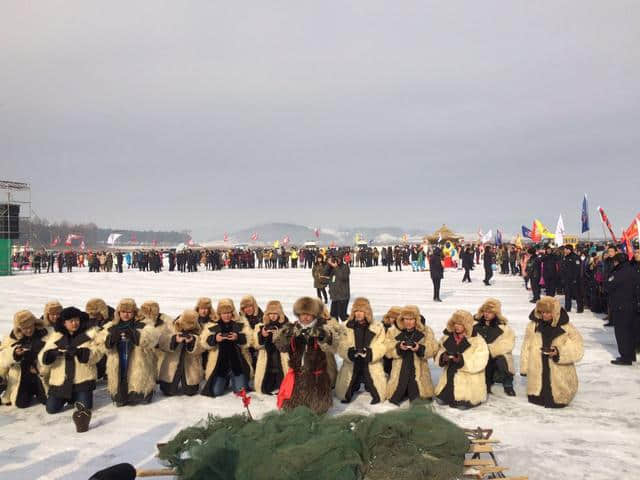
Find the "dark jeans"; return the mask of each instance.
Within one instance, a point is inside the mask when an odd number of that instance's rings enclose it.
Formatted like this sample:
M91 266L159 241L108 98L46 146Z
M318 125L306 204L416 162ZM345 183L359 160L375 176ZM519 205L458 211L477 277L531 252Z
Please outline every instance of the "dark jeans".
M326 287L322 287L324 288L318 288L316 289L318 298L322 300L323 298L325 305L328 301L327 293L326 291Z
M565 299L565 310L570 313L572 301L574 298L577 303L577 311L581 313L584 309L584 296L582 284L578 282L573 283L565 283L564 287Z
M40 380L33 374L23 372L15 404L16 408L26 408L32 405L34 397L38 403L45 404L46 402L46 394Z
M47 400L46 405L46 409L47 413L52 414L59 413L64 407L66 403L73 404L77 402L82 403L86 409L91 409L93 404L93 391L83 391L81 392L75 392L72 396L71 400L50 396Z
M215 397L221 396L224 392L229 381L231 381L232 390L235 392L239 392L243 389L248 390L248 382L245 374L239 374L241 375L220 376L216 376L211 383L211 394Z
M632 311L625 311L612 309L610 316L615 319L615 324L614 329L616 341L621 358L625 361L636 361L636 354L635 349L639 330L638 323L639 320L636 313Z
M470 270L469 266L464 268L465 272L462 280L463 284L465 281L471 282L470 275Z
M345 300L332 300L331 305L330 313L331 317L344 321L348 319L347 307L348 308L349 299Z
M487 267L486 265L485 268L485 276L484 283L487 284L488 284L490 280L493 276L493 270L491 266Z
M440 299L440 289L441 279L439 278L432 278L432 280L434 291L433 298L434 300L439 299Z

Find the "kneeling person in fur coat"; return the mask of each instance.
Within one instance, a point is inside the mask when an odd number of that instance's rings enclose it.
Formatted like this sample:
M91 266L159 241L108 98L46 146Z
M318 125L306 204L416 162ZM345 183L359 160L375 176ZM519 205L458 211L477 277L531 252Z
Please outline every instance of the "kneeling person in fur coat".
M469 312L462 310L457 310L448 321L447 326L444 332L445 336L441 339L438 353L436 357L436 363L444 368L435 391L438 403L445 404L455 408L466 409L476 406L485 401L487 396L484 371L489 357L489 351L485 341L481 336L472 336L473 324L473 317Z
M1 404L11 404L19 408L25 408L31 406L34 397L38 403L44 404L46 400L46 386L39 374L38 355L45 345L48 331L29 310L23 310L17 312L14 316L13 322L14 326L10 334L2 341L0 351L0 379L6 388L0 397Z
M386 380L383 368L382 359L386 352L386 333L381 323L374 323L373 313L369 301L365 298L355 298L352 309L345 326L345 332L341 338L338 347L338 353L343 359L343 363L339 372L336 384L336 394L344 404L352 400L354 393L359 391L361 384L364 384L365 389L372 397L371 404L376 404L386 399Z
M275 339L275 343L278 350L289 355L289 369L280 387L278 395L278 407L284 409L293 409L299 406L305 406L317 413L325 413L332 405L332 398L331 379L328 372L328 366L327 355L331 355L333 337L326 321L322 316L320 305L313 297L302 297L295 302L293 309L294 313L298 318L298 322L286 325Z
M476 322L473 327L473 335L479 335L486 341L489 351L489 359L485 371L485 379L488 393L491 393L491 386L494 382L503 383L504 393L510 396L516 396L513 387L513 380L514 372L512 351L515 344L515 335L513 331L507 324L507 320L501 312L501 301L491 298L483 303L474 317Z
M393 339L397 332L395 333L396 321L401 312L402 308L398 306L392 306L382 318L382 323L387 336L386 342L393 342ZM389 350L387 347L387 353L383 359L383 368L386 375L390 375L391 374L393 358L389 354Z
M279 330L289 322L283 311L280 301L271 301L267 303L262 322L256 324L252 338L254 347L257 352L257 361L255 373L254 387L257 392L269 394L279 389L281 383L284 378L285 370L288 364L288 354L283 352L278 351L274 343L274 337L278 335Z
M86 302L85 311L89 317L91 326L94 326L101 330L105 324L113 320L115 311L112 306L108 306L104 300L100 298L93 298ZM106 355L104 355L97 364L98 379L103 379L106 374Z
M120 301L116 309L113 320L105 325L102 331L103 342L107 352L107 384L109 393L117 406L134 405L151 402L156 382L156 373L157 369L155 349L158 343L161 331L156 326L154 320L140 315L135 300L126 297Z
M569 404L577 392L578 386L578 379L575 364L583 358L583 339L577 329L570 323L567 313L556 298L546 296L539 299L529 317L531 321L527 327L521 351L520 364L521 375L527 376L527 392L529 402L548 408L561 408Z
M178 395L180 391L189 396L197 394L203 377L203 370L201 358L202 348L199 341L201 330L197 312L190 310L185 310L175 321L169 324L160 337L159 348L165 353L162 358L159 371L159 386L164 395L169 396Z
M51 414L60 412L66 403L75 404L81 404L84 409L91 410L93 402L93 392L96 388L97 370L96 365L103 353L95 342L97 331L96 327L91 327L89 318L87 314L74 307L67 307L62 311L54 332L48 338L46 344L40 353L40 362L50 367L49 387L46 411Z
M396 327L391 329L387 337L387 354L393 361L391 373L387 386L387 395L391 403L400 405L405 398L413 401L419 398L431 400L434 395L434 391L427 359L434 357L439 348L431 328L422 324L417 308L404 307L400 312L396 320Z
M219 321L206 324L200 338L202 347L208 351L205 377L206 383L202 391L203 395L216 397L222 395L230 381L233 392L237 392L248 389L248 383L252 375L251 361L248 350L251 331L247 322L243 321L236 311L234 303L231 299L220 299L216 311Z

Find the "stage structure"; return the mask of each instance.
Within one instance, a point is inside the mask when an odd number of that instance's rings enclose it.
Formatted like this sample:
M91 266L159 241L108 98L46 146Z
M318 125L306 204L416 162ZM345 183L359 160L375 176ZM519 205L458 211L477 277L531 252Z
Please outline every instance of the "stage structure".
M0 180L0 276L10 275L12 271L12 241L22 241L27 245L31 240L30 222L31 214L31 189L30 184L4 180Z

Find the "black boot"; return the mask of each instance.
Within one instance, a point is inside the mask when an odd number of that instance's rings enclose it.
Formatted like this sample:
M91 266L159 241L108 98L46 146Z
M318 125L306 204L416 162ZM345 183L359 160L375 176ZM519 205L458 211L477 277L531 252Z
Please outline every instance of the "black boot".
M91 418L91 410L87 409L81 402L75 402L76 411L73 413L72 418L75 424L77 433L83 433L88 431Z
M507 396L516 396L516 394L513 388L513 386L509 386L505 385L504 387L504 391Z

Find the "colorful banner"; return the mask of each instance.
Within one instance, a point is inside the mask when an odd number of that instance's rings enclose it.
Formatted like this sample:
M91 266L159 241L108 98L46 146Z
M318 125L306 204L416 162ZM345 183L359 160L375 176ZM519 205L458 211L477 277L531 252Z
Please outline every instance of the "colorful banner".
M602 223L607 226L607 228L614 242L618 241L615 236L612 226L608 218L601 206L597 208L601 218Z

